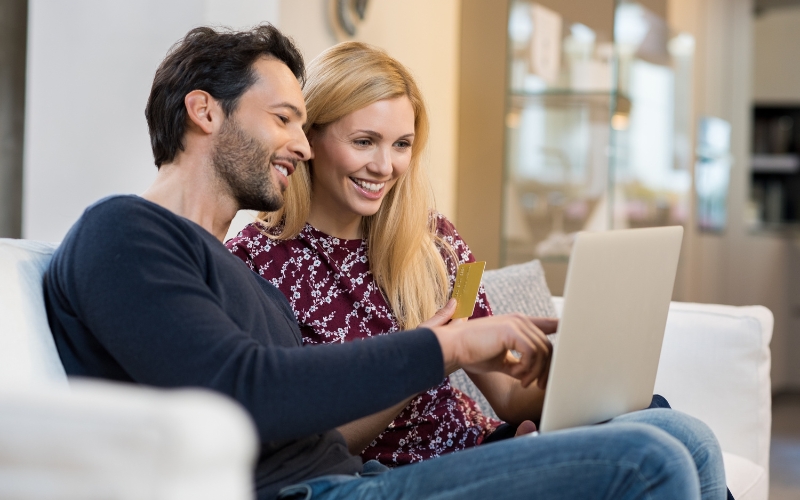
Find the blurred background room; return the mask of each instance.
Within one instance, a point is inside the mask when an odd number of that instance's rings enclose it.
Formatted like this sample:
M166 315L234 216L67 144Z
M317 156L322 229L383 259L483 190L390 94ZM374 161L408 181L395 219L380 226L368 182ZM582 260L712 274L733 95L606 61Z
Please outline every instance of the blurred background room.
M800 499L800 0L0 0L0 236L59 242L87 205L112 193L141 193L156 175L143 113L154 71L172 44L194 26L208 24L238 28L269 21L294 38L308 61L339 40L356 39L380 46L411 68L427 100L432 127L427 163L439 210L452 220L479 260L494 268L540 258L553 294L561 296L574 232L682 224L686 230L673 300L736 305L764 304L775 316L772 350L773 427L771 474L771 499ZM250 216L242 213L237 228Z

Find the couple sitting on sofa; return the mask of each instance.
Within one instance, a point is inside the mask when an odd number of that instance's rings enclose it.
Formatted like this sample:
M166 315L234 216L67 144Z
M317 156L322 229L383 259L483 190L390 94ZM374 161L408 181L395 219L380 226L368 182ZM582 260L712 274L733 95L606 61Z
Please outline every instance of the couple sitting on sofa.
M449 221L433 213L420 161L427 137L427 118L418 89L405 68L382 52L360 44L336 45L313 62L303 92L304 62L291 42L270 25L239 33L194 29L175 47L157 70L146 111L158 175L144 196L115 196L89 207L56 251L45 279L46 305L57 348L68 373L165 387L202 386L227 394L241 403L255 420L262 446L254 477L259 498L725 498L725 481L720 449L710 429L691 417L664 408L634 412L603 425L480 445L500 423L483 416L468 398L449 386L446 375L463 366L500 414L525 433L540 410L551 350L545 334L554 330L555 322L516 315L448 322L455 305L446 299L457 263L473 259ZM263 218L229 242L230 250L250 265L245 267L220 242L239 209L261 210ZM484 295L475 316L491 316ZM519 360L506 356L511 348L522 354Z

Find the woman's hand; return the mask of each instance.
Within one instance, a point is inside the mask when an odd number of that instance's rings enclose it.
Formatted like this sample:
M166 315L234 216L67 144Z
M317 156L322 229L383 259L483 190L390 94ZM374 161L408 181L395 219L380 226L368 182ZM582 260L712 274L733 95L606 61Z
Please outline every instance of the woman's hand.
M423 322L418 326L422 328L432 328L448 324L456 310L457 303L456 299L451 298L445 305L445 306L436 312L434 316Z

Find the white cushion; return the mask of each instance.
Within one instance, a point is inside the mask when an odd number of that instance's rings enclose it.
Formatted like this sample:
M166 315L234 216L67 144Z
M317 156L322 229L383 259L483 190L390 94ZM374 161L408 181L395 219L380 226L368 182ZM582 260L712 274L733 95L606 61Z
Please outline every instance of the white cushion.
M671 303L655 390L665 396L674 408L695 416L709 425L717 437L723 450L743 457L768 470L771 423L770 343L773 326L773 316L769 310L760 306L741 307L682 303Z
M736 500L767 500L769 487L768 480L768 475L765 469L751 461L737 455L723 452L723 457L725 468L727 485Z
M258 447L256 432L246 412L232 400L212 392L198 389L169 391L150 389L129 385L72 380L70 389L0 392L0 498L66 500L97 498L116 500L160 499L165 500L194 499L253 499L252 471Z
M0 239L0 387L27 387L54 384L66 385L66 376L58 355L48 324L42 290L42 278L57 245L26 240Z

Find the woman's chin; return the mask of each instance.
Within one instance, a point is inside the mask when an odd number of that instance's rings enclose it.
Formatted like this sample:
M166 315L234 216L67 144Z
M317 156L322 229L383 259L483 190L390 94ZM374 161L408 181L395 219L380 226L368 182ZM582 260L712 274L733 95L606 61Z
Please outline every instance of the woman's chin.
M357 214L362 217L369 217L375 215L379 210L382 204L382 199L378 200L359 203L352 207L353 212Z

